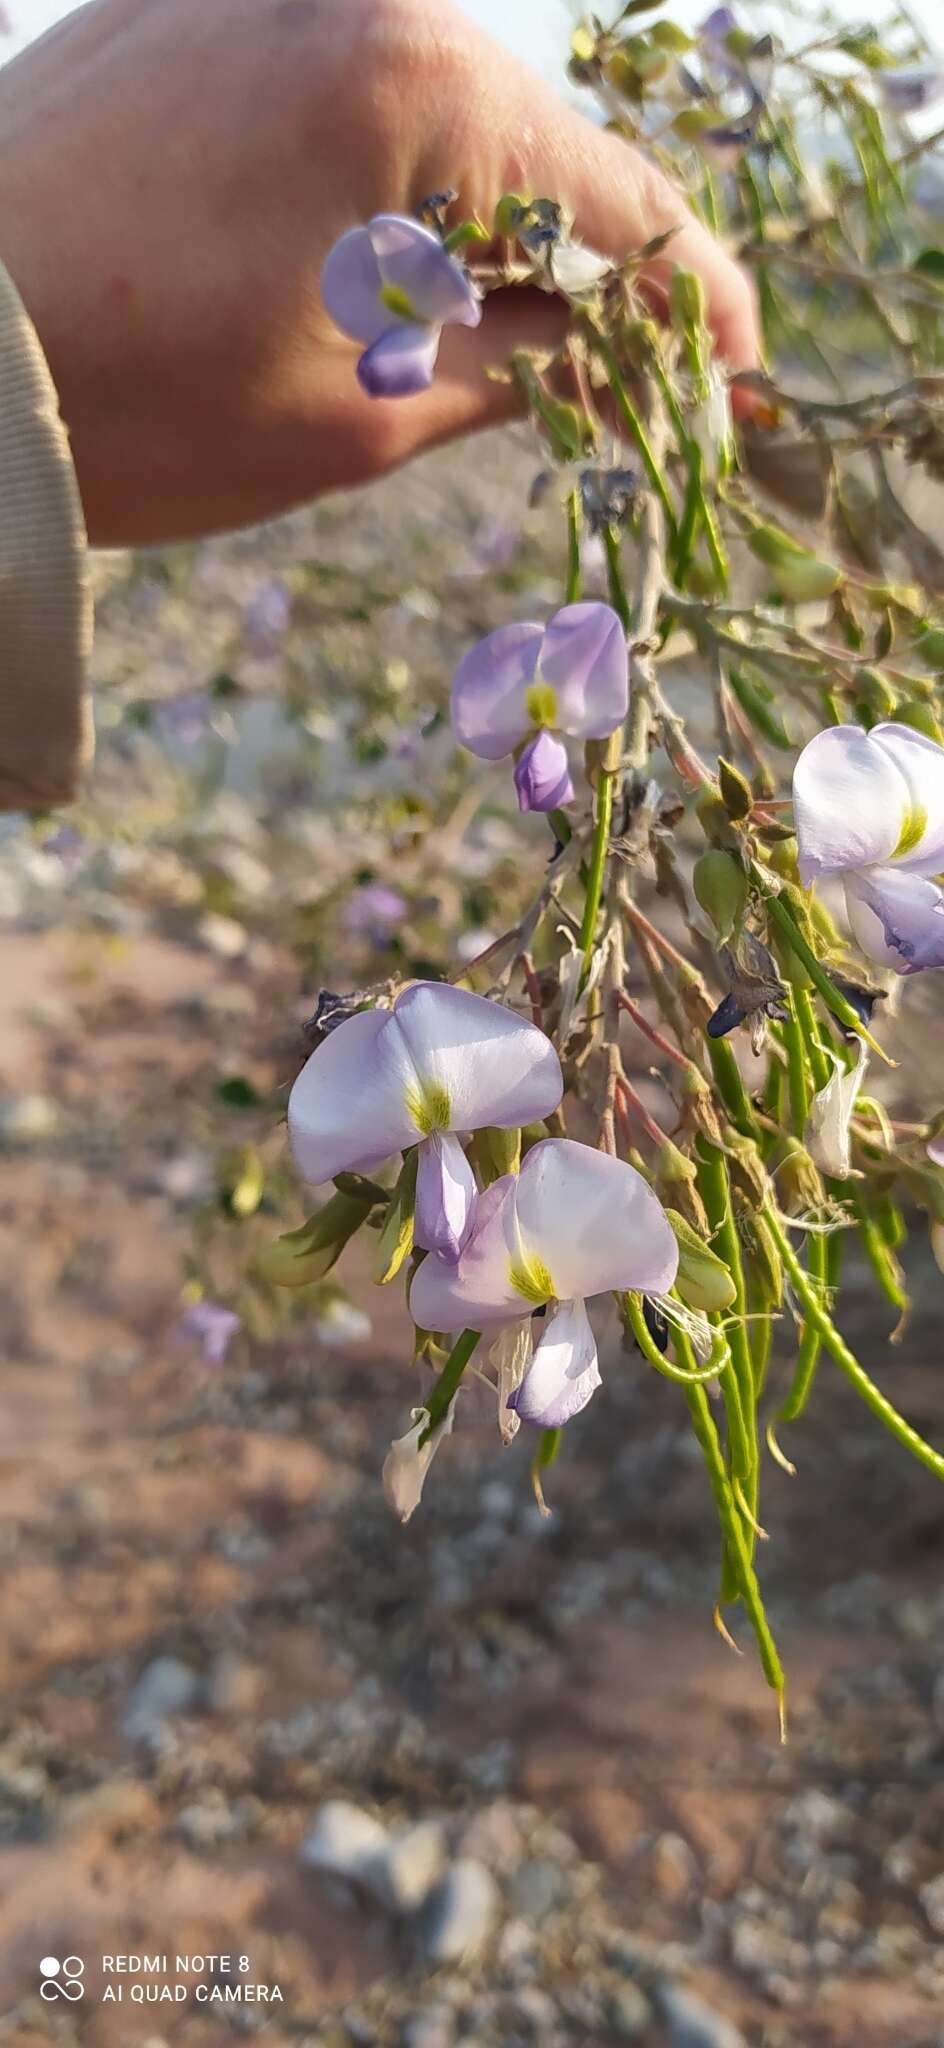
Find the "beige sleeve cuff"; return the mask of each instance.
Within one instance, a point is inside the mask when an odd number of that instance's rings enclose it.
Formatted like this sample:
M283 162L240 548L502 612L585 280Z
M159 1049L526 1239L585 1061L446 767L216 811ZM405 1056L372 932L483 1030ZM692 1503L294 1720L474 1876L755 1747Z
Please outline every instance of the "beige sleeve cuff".
M91 758L93 743L86 671L91 647L92 613L85 532L77 482L52 380L37 337L13 283L0 264L0 809L40 810L69 801L77 794L82 769Z

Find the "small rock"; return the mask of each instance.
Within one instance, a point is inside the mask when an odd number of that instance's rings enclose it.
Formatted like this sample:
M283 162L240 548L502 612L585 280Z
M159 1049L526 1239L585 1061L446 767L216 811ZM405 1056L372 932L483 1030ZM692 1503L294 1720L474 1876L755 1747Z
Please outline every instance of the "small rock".
M543 1860L535 1860L523 1863L511 1877L509 1889L512 1908L515 1914L531 1922L543 1919L566 1903L570 1894L570 1885L567 1875L554 1863Z
M553 1998L537 1986L528 1986L516 1992L514 2000L515 2016L525 2022L535 2039L543 2044L547 2043L559 2025L559 2010Z
M468 1960L484 1946L496 1922L499 1905L499 1895L494 1880L484 1866L470 1858L461 1857L451 1865L427 1904L423 1934L424 1946L429 1959L435 1963Z
M522 1835L513 1807L508 1800L497 1800L475 1813L463 1830L460 1839L460 1852L483 1862L494 1872L505 1874L514 1869L521 1859L522 1849Z
M442 1876L446 1859L443 1829L433 1820L398 1829L390 1838L383 1866L383 1880L390 1910L401 1917L418 1912Z
M456 2038L454 2016L448 2007L436 2004L420 2010L407 2022L402 2035L403 2048L451 2048Z
M257 1702L261 1686L262 1674L258 1667L228 1652L222 1652L215 1660L208 1683L208 1705L212 1712L222 1714L249 1712Z
M197 937L204 947L222 959L231 960L239 957L248 949L249 935L243 926L235 919L217 912L207 912L199 920L196 927Z
M634 2041L645 2035L652 2021L652 2011L648 2000L638 1985L631 1980L626 1980L609 1993L607 2004L608 2025L620 2039Z
M55 1103L49 1098L37 1093L29 1093L8 1098L0 1103L0 1140L9 1145L27 1145L41 1141L53 1135L58 1127L58 1113Z
M665 1832L657 1837L652 1850L652 1871L653 1881L660 1897L671 1904L681 1903L693 1889L698 1877L698 1865L693 1851L687 1841L677 1833Z
M168 1655L155 1658L140 1675L132 1691L122 1722L125 1735L132 1741L142 1741L156 1733L167 1719L190 1710L196 1705L201 1689L199 1676L178 1658Z
M309 1868L376 1896L385 1897L385 1874L389 1845L388 1831L380 1822L350 1802L333 1799L324 1803L317 1813L313 1827L303 1842L300 1852L301 1861Z
M931 1928L936 1934L944 1935L944 1873L921 1887L919 1895Z
M669 2048L746 2048L744 2037L737 2027L694 1994L671 1985L664 1985L659 1988L657 2002L669 2030Z

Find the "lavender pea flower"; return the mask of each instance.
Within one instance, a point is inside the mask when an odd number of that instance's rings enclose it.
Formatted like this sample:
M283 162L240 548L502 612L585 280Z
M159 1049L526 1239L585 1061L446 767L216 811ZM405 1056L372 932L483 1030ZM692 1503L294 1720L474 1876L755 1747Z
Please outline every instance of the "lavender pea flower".
M472 1231L476 1210L476 1185L458 1134L486 1126L510 1129L550 1114L560 1101L564 1087L557 1053L543 1033L499 1004L444 984L418 983L403 991L391 1010L364 1010L340 1024L312 1055L293 1086L288 1105L289 1138L298 1169L313 1184L325 1183L342 1170L368 1171L397 1152L419 1143L414 1237L417 1245L455 1262Z
M678 1244L658 1200L640 1174L629 1164L571 1140L540 1141L526 1156L519 1174L498 1180L479 1198L474 1228L457 1264L432 1256L419 1267L411 1287L410 1310L421 1328L510 1328L531 1320L535 1309L547 1307L536 1349L507 1403L519 1419L541 1427L558 1428L580 1412L601 1382L596 1347L584 1300L600 1292L633 1289L660 1296L673 1286L678 1262Z
M932 878L944 868L944 748L908 726L883 722L866 733L856 726L846 725L824 729L803 750L794 772L794 807L801 877L806 884L830 875L842 879L849 922L857 942L868 957L902 975L944 965L944 893Z
M237 1314L219 1304L207 1301L199 1301L188 1306L184 1311L177 1326L177 1336L182 1340L196 1340L201 1346L204 1360L208 1365L221 1366L225 1363L230 1343L241 1326L241 1319Z
M479 325L482 300L466 271L432 230L407 217L384 213L344 234L329 252L320 277L323 301L330 315L344 333L366 345L357 365L357 377L366 394L373 397L413 395L431 385L443 324Z
M616 612L606 603L592 601L565 606L544 626L528 622L498 628L469 651L460 664L452 685L451 716L456 735L470 751L487 760L497 760L523 746L516 763L515 782L522 810L552 810L574 797L566 750L559 733L586 739L608 737L625 719L629 690L628 656L624 632Z

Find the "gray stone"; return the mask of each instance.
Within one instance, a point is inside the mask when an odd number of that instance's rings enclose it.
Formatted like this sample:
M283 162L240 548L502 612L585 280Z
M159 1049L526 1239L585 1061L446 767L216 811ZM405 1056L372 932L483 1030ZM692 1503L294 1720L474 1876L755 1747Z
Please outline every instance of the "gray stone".
M670 2048L746 2048L745 2038L736 2026L694 1994L673 1985L662 1985L657 1996L657 2003L668 2028Z
M515 2016L527 2026L536 2040L545 2045L553 2035L559 2026L559 2010L553 1998L537 1986L529 1986L516 1991L514 1999Z
M301 1846L300 1859L307 1868L386 1901L387 1895L385 1874L389 1843L388 1831L380 1822L349 1801L332 1800L324 1803L317 1813L313 1826Z
M944 1872L921 1887L920 1898L930 1925L933 1931L940 1935L944 1934Z
M454 2016L448 2007L438 2004L424 2008L415 2014L405 2025L402 2036L403 2048L451 2048L456 2038Z
M167 1655L154 1659L140 1675L133 1689L124 1714L122 1726L127 1737L132 1741L144 1741L160 1730L166 1719L193 1710L199 1698L201 1686L198 1674L176 1657Z
M383 1888L389 1909L398 1916L408 1916L419 1911L442 1876L447 1858L442 1827L436 1821L426 1821L399 1829L390 1836L378 1878Z
M459 1858L450 1867L428 1902L424 1916L423 1941L427 1955L433 1963L469 1960L483 1947L492 1931L498 1917L499 1895L493 1878L483 1865L470 1858Z
M557 1864L544 1860L533 1860L522 1864L512 1876L508 1887L513 1913L531 1922L543 1919L566 1903L570 1895L570 1883L567 1875Z
M622 2040L635 2041L645 2035L652 2021L652 2011L648 2000L639 1986L631 1980L626 1980L615 1987L607 1997L607 2018L609 2027Z

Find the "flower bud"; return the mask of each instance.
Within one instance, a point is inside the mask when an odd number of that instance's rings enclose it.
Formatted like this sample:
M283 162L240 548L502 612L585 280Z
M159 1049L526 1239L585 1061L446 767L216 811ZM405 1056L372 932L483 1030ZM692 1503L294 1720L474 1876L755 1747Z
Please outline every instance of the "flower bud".
M515 235L523 217L527 213L529 201L517 193L509 193L502 196L495 209L494 222L494 231L497 236L509 237Z
M881 670L867 664L856 669L855 681L857 703L863 704L876 720L894 718L897 699L896 693Z
M898 723L904 724L921 733L939 745L944 744L944 732L931 705L927 703L911 703L898 707L894 714Z
M700 277L695 273L676 265L672 275L669 297L671 315L674 322L683 327L701 329L706 325L706 298L704 286Z
M728 1308L736 1298L736 1287L728 1269L705 1242L677 1211L668 1208L665 1213L675 1235L679 1249L679 1263L675 1285L678 1293L687 1306L709 1312Z
M785 1153L777 1168L777 1183L783 1206L788 1213L794 1215L805 1214L823 1204L824 1192L821 1177L809 1153L799 1140L790 1137L785 1140Z
M739 848L739 840L732 828L730 817L719 793L711 784L706 783L696 801L695 810L705 836L711 845L735 851Z
M729 817L736 823L745 819L753 808L754 794L749 781L738 768L723 758L718 757L719 785L723 803Z
M719 848L712 848L700 856L693 870L692 883L696 900L709 918L721 943L729 942L740 928L748 898L748 879L743 867L732 854Z
M841 580L841 571L835 564L800 546L789 534L769 523L753 526L747 537L748 547L771 570L776 587L787 600L798 603L823 599L833 594Z

